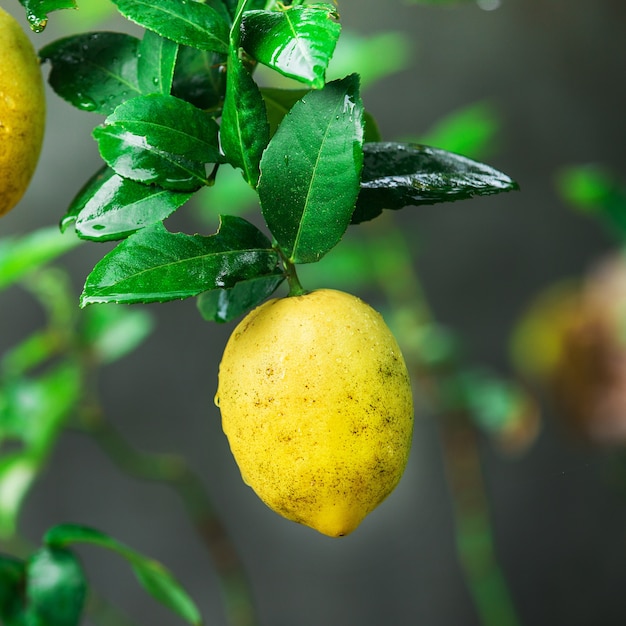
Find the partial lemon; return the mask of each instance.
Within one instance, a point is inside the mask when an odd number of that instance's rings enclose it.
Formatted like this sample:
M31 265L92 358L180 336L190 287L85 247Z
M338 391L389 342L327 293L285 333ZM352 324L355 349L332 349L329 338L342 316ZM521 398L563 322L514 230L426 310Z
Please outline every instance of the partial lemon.
M43 140L45 123L45 98L43 81L37 55L29 39L14 18L0 7L0 216L4 215L19 202L27 188L34 173L39 157Z
M270 508L287 518L334 537L347 535L394 490L402 475L409 455L413 425L413 403L409 376L399 346L380 314L354 295L334 290L319 290L304 295L271 300L249 313L230 335L220 366L216 401L221 411L223 428L244 480Z

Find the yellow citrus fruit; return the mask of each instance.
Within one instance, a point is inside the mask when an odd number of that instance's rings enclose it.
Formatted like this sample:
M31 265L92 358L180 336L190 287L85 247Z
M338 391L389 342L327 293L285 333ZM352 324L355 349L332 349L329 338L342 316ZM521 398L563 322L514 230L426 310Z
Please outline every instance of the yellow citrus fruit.
M270 508L287 518L334 537L347 535L394 490L401 477L408 459L413 425L413 405L409 375L398 344L379 313L356 297L336 290L319 290L300 296L270 300L248 314L232 333L221 361L216 402L221 411L223 428L244 480Z
M0 217L8 212L19 202L30 182L38 160L43 139L45 120L45 98L43 82L39 63L35 50L24 32L12 16L0 7Z

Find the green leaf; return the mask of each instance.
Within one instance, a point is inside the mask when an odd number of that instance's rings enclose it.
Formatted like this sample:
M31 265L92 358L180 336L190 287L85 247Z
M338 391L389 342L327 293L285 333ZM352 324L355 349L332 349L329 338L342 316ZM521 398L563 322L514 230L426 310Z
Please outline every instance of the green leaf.
M196 606L189 596L166 568L156 561L147 558L118 541L102 532L91 528L73 525L60 525L49 529L44 538L45 544L59 549L73 543L85 543L98 546L113 551L128 561L142 586L158 601L191 624L199 626L202 622L201 616Z
M92 178L76 197L62 221L63 229L73 222L79 237L89 240L102 241L121 239L144 227L164 220L192 197L193 193L168 190L154 185L146 185L122 177L106 166Z
M42 48L38 55L45 61L50 61L52 66L48 81L57 94L77 108L106 115L112 113L118 104L141 93L137 78L137 54L140 40L127 34L107 32L96 32L62 38Z
M122 242L99 262L87 279L81 299L81 305L112 302L122 303L161 302L194 296L211 289L233 286L238 281L272 273L278 262L278 255L271 247L270 241L254 226L241 218L222 215L220 229L213 236L189 235L169 232L160 224L145 228Z
M151 94L132 99L119 106L105 121L104 125L94 129L93 134L98 142L101 155L110 167L121 176L147 184L155 184L167 189L178 191L195 191L207 182L205 163L216 163L220 158L218 140L218 125L209 115L186 102L170 95Z
M259 304L272 294L284 280L284 275L278 272L270 275L238 282L230 289L218 289L205 292L198 297L197 304L203 319L222 323L229 322L244 314Z
M432 204L460 200L482 195L489 195L518 189L517 183L501 172L489 166L443 150L417 144L384 142L365 144L361 190L352 222L358 223L375 218L385 209L397 210L410 205Z
M266 147L269 140L269 131L264 102L259 89L235 51L229 57L225 100L220 131L221 144L227 161L243 171L244 178L252 187L256 187L259 175L259 165L263 151Z
M7 381L3 388L3 396L0 400L0 438L8 436L23 441L33 458L40 461L48 454L66 420L74 408L80 396L82 379L79 367L72 362L63 362L36 378L21 378ZM23 418L28 414L28 419Z
M26 584L26 571L24 562L7 555L0 554L0 622L8 626L24 626L23 612L25 603L24 592Z
M112 305L102 305L97 307L92 307L86 310L84 324L81 330L81 338L88 346L93 359L99 364L108 364L117 360L131 352L147 338L154 328L153 318L146 310L131 310Z
M162 0L112 0L122 15L143 27L180 44L227 54L229 46L229 34L230 26L223 13L209 4L205 4L194 0L184 1Z
M341 30L335 6L328 4L312 4L304 6L283 7L277 11L249 11L243 14L241 44L248 54L260 62L288 77L292 78L318 89L324 86L326 69L334 51Z
M186 46L180 46L175 68L172 89L172 95L187 101L201 109L208 111L220 112L225 92L226 78L226 56L209 51L205 51Z
M59 9L76 8L76 4L75 0L19 0L22 5L26 10L26 16L31 28L35 32L40 32L44 30L48 20L48 13Z
M150 30L146 30L139 46L138 51L137 74L139 88L143 94L157 93L164 95L170 95L177 55L179 47L176 43L157 34Z
M16 532L19 516L24 499L37 475L38 465L34 459L26 453L14 453L0 457L0 537L5 538L12 537Z
M37 230L20 238L8 238L0 239L0 290L1 290L20 280L30 272L54 260L77 246L80 242L74 237L61 234L55 226Z
M27 612L29 623L38 626L78 626L86 595L87 586L82 568L76 557L66 549L43 547L29 559L27 566L27 591L28 607Z
M359 189L359 180L362 163L363 109L359 94L358 76L352 75L343 80L330 83L322 90L312 92L293 106L270 141L261 161L261 175L258 188L263 214L270 230L285 255L294 263L316 262L341 239L349 223Z

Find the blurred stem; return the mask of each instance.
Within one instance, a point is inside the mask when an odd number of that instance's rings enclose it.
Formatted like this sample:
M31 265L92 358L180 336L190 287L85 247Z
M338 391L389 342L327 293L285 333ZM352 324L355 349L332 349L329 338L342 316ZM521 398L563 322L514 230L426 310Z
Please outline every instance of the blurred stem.
M482 626L518 626L519 622L505 578L497 562L476 432L469 415L456 413L442 416L440 423L444 457L455 517L457 552ZM392 325L405 352L409 368L415 375L423 395L429 396L433 407L445 407L440 381L448 372L428 371L419 353L419 345L415 338L435 322L417 274L414 269L412 256L405 237L388 211L376 219L376 226L364 229L372 240L370 247L375 258L373 263L379 284L387 299L393 316ZM456 363L449 363L447 367L453 369L460 366Z
M98 405L93 404L81 414L81 430L92 437L115 464L128 475L139 479L158 482L175 490L181 498L186 510L213 559L220 583L225 610L231 626L254 626L258 623L249 584L242 564L224 525L216 513L202 481L190 468L183 457L170 454L147 453L138 450L128 443L104 416Z

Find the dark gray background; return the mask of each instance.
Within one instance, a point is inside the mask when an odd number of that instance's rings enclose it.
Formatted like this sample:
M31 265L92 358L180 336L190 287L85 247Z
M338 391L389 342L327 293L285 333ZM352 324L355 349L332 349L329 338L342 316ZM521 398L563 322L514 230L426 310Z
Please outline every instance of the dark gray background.
M364 34L388 29L407 32L416 47L413 66L364 94L366 106L375 114L387 139L420 133L445 114L474 101L489 99L504 118L499 147L489 162L519 180L522 192L409 212L401 220L414 234L414 255L429 298L440 320L463 333L470 358L508 372L506 340L518 314L537 290L559 278L578 275L611 244L596 223L565 208L554 193L553 176L561 165L599 161L624 176L626 7L622 0L503 0L499 9L489 12L472 3L456 8L421 8L396 1L344 0L339 4L345 28ZM138 351L102 374L101 386L110 418L131 441L149 450L182 452L201 476L228 526L249 573L263 626L477 625L478 621L455 556L453 525L435 417L418 414L410 465L397 491L352 535L337 542L285 521L267 509L241 481L220 428L218 412L213 405L218 360L231 328L203 323L190 301L151 307L158 321L157 333ZM626 500L607 481L607 454L582 448L564 436L546 407L543 429L536 444L520 459L506 459L484 444L484 463L498 551L523 623L534 626L608 626L626 624ZM63 437L46 474L28 498L22 528L34 542L50 526L64 521L94 525L167 564L187 587L211 626L225 624L211 562L188 522L175 495L161 487L127 480L90 442L75 434ZM49 92L48 134L35 179L19 209L2 220L0 234L13 234L56 223L79 186L100 164L90 132L101 118L74 110ZM141 624L180 623L143 594L118 559L87 550L83 554L90 577L104 595L122 605ZM39 322L39 313L26 296L15 289L2 294L0 309L0 348L7 347ZM77 288L104 248L93 243L67 257ZM33 38L37 47L63 34L53 16L45 33ZM10 11L21 16L17 2L2 1ZM103 27L118 30L127 27L114 19Z

